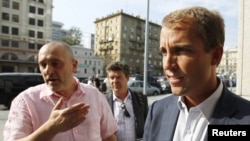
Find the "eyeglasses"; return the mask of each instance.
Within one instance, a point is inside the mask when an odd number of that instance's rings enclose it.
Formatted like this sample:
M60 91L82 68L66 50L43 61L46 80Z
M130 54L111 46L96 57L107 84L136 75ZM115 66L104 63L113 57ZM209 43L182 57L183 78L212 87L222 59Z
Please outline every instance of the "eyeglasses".
M120 106L123 111L124 111L124 115L127 117L131 117L130 116L129 112L128 112L126 107L124 103L123 102Z

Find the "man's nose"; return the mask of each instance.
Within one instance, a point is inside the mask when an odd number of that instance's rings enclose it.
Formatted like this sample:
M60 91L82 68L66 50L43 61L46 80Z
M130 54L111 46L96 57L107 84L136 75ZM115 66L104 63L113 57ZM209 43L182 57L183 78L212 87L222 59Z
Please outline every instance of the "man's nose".
M53 66L52 66L48 64L47 66L46 64L45 71L47 74L50 74L54 72L54 70Z
M177 57L174 55L170 53L166 54L168 55L163 56L163 66L164 70L173 69L171 68L176 68L177 64Z

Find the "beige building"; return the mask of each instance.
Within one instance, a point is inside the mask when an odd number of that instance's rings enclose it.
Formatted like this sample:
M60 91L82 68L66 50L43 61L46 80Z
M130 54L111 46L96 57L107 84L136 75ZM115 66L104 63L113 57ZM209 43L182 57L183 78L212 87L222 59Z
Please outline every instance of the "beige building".
M239 22L238 31L239 29L238 36L238 43L239 41L238 47L237 74L237 88L236 93L250 100L250 86L249 88L250 80L250 62L249 64L250 56L250 46L249 48L250 42L250 1L248 0L239 0Z
M135 16L124 13L122 10L115 13L111 14L105 17L97 18L95 22L96 27L95 36L95 40L94 51L95 55L99 56L104 59L104 68L109 63L113 61L121 61L126 63L130 66L131 70L131 74L143 74L144 66L144 59L145 37L145 20L140 18L140 16ZM159 52L159 38L160 34L161 26L155 23L149 22L148 54L148 75L162 75L162 58Z
M79 78L83 78L94 77L98 75L99 76L103 76L104 74L103 63L103 59L99 58L101 57L94 56L94 52L93 49L83 47L82 45L73 45L75 46L71 46L72 50L74 54L74 57L77 59L78 63L77 71L75 74L75 76Z
M220 64L217 68L217 73L228 75L230 75L232 73L236 73L237 71L237 66L238 52L238 48L236 47L232 47L224 51Z
M41 46L45 43L51 40L52 14L52 0L1 0L0 3L0 57L0 72L38 72L37 66L36 55Z

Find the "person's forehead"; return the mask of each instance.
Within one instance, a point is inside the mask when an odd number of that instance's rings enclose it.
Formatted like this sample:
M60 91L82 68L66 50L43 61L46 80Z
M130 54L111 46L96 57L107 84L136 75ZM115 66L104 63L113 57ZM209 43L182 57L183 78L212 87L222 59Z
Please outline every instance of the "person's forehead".
M46 55L52 54L56 54L64 56L68 54L67 53L66 49L62 46L58 45L54 46L50 45L51 46L47 45L45 46L43 46L39 51L39 55L40 55L44 54L42 55L48 54Z
M116 76L120 75L119 76L125 75L123 71L119 70L111 70L107 72L109 73L107 74L112 75L118 75Z

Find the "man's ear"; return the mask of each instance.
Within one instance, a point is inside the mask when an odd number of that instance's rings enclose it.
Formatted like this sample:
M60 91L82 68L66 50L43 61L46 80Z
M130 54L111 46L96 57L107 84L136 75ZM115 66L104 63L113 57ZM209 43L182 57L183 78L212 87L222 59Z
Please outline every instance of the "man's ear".
M221 46L216 47L215 49L213 49L212 53L213 51L212 62L211 60L212 65L214 65L218 66L221 60L223 53L223 47Z
M73 72L76 73L77 72L78 62L76 59L74 60L73 61Z

